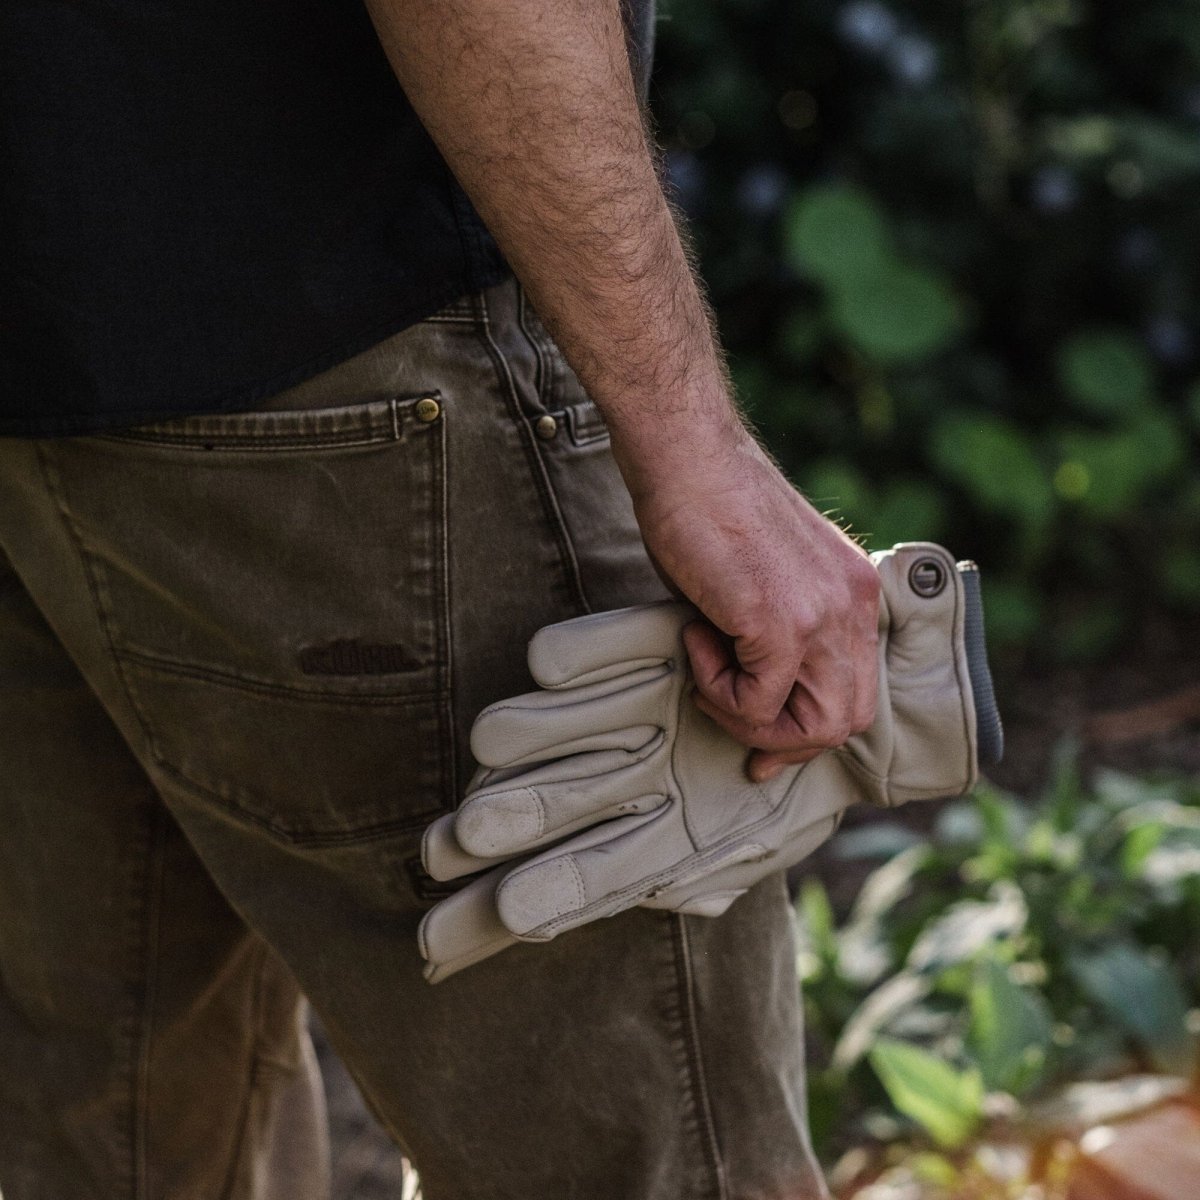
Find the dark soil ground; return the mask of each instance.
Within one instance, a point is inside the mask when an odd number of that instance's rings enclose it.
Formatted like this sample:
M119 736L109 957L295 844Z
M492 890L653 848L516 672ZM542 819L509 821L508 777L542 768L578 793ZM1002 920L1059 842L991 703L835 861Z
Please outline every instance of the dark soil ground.
M1138 637L1104 663L1081 667L1041 666L1035 662L1001 672L1000 700L1006 727L1006 760L988 773L995 784L1021 795L1032 795L1046 783L1057 747L1068 737L1078 742L1084 771L1103 766L1141 775L1166 772L1200 774L1200 616L1186 620L1162 617L1151 620ZM347 1073L317 1029L317 1045L326 1079L334 1154L334 1200L405 1200L405 1165L400 1154L367 1113ZM835 900L847 901L857 889L857 880L849 877L845 864L824 853L806 866L826 879ZM936 815L937 805L914 805L890 815L918 829L928 828ZM878 813L866 810L847 813L845 828L878 819Z

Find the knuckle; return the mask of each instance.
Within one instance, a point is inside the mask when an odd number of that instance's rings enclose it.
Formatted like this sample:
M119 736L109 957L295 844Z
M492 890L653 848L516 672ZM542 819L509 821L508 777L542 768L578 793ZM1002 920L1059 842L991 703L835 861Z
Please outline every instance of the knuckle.
M742 721L750 730L757 731L771 726L774 722L776 713L766 704L745 705L741 712Z
M820 733L820 743L824 748L832 749L844 744L852 734L851 722L847 720L827 725Z
M878 602L881 589L881 583L878 571L865 559L859 558L849 573L848 582L853 599L864 604L873 604Z

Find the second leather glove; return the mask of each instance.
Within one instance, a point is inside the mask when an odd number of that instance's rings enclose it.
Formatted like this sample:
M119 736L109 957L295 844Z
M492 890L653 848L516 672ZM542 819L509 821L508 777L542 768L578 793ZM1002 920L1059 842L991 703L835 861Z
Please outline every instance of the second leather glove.
M978 754L976 690L983 690L986 742L998 738L985 664L969 661L977 578L968 580L943 548L914 542L874 556L881 578L879 705L874 725L842 747L759 785L744 775L745 750L694 706L681 629L697 615L685 605L666 603L591 615L541 629L529 644L529 669L544 690L489 706L474 723L472 749L484 772L460 809L431 825L422 848L426 868L435 879L451 879L492 869L429 912L419 935L429 978L437 980L518 940L543 942L566 930L639 904L715 916L758 879L802 860L833 832L847 806L865 799L882 805L960 794L976 782Z

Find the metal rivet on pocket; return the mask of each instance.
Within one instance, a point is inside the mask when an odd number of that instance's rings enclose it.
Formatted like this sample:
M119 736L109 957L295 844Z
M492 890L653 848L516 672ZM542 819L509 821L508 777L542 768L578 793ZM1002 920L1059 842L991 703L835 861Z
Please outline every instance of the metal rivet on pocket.
M538 436L544 440L548 440L552 439L556 436L558 429L558 423L556 419L549 415L543 415L536 420L535 425L535 430Z
M415 414L418 420L427 423L434 421L440 416L441 407L438 401L427 397L418 401L415 407Z

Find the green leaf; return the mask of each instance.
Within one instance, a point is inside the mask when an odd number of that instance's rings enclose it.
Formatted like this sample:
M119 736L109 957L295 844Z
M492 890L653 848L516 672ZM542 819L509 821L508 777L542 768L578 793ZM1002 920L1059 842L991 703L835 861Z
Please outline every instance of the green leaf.
M1078 429L1065 432L1060 439L1064 463L1072 463L1081 469L1087 484L1074 490L1081 506L1101 516L1113 517L1131 508L1150 485L1171 475L1184 461L1187 451L1181 431L1167 412L1146 412L1131 427L1114 432L1100 432Z
M924 1001L932 991L932 984L927 977L902 969L888 978L866 997L847 1021L832 1052L831 1063L837 1071L848 1071L877 1043L879 1032Z
M884 218L873 197L865 191L847 184L837 183L809 188L792 202L785 216L785 243L787 256L796 267L831 287L844 287L878 274L880 263L890 255L889 237Z
M1048 146L1054 153L1072 161L1094 159L1108 155L1115 149L1117 140L1115 123L1106 116L1090 114L1071 118L1048 117L1044 124L1044 133Z
M1116 417L1143 403L1150 395L1153 384L1153 369L1149 356L1137 340L1123 330L1092 330L1076 335L1059 350L1058 372L1061 383L1068 395L1082 410L1101 417Z
M798 901L798 908L815 951L824 957L836 953L835 929L835 918L826 892L822 884L816 879L806 879L803 885Z
M984 1091L981 1076L976 1068L959 1071L918 1046L889 1039L880 1039L869 1054L870 1061L896 1109L917 1122L943 1147L954 1148L966 1142L981 1122Z
M953 340L961 325L958 303L949 288L939 276L923 268L892 261L868 277L861 277L839 287L832 296L831 317L846 337L865 354L881 363L892 366L916 363L941 351Z
M1187 839L1176 836L1166 844L1154 848L1147 857L1141 875L1152 886L1158 888L1169 888L1180 883L1200 881L1200 838Z
M947 476L955 480L986 509L1016 517L1035 526L1048 522L1054 508L1054 499L1047 473L1032 450L1029 438L1014 425L1000 417L984 413L953 413L942 419L932 431L931 448L934 461Z
M1132 943L1119 942L1089 953L1076 952L1068 956L1067 966L1081 990L1103 1009L1110 1018L1148 1050L1159 1068L1168 1072L1185 1073L1192 1067L1190 1040L1187 1029L1187 1003L1183 990L1170 966L1160 957Z
M955 1163L949 1158L943 1155L929 1152L924 1152L911 1155L906 1159L906 1163L914 1178L923 1184L928 1184L940 1189L948 1189L957 1185L961 1178L961 1172Z
M853 906L851 917L852 921L876 920L883 916L912 891L916 875L929 864L932 852L926 844L918 843L899 852L868 875L861 887Z
M1013 796L990 787L982 787L975 793L974 802L984 822L985 836L982 840L985 846L990 845L1003 850L1013 850L1027 833L1033 818L1027 806Z
M1053 1023L1047 1004L1037 992L1014 984L1006 966L989 957L980 963L969 993L970 1015L970 1047L980 1067L985 1085L990 1090L1001 1090L1020 1096L1039 1080L1052 1041Z
M1152 853L1161 843L1166 833L1166 827L1159 823L1144 823L1133 827L1127 835L1121 851L1121 869L1126 878L1133 880L1142 877L1147 861Z
M1010 883L1005 882L994 885L987 901L963 900L953 903L923 929L910 950L906 966L915 971L929 971L973 960L984 948L997 941L1013 938L1024 929L1028 918L1026 903L1020 889Z

